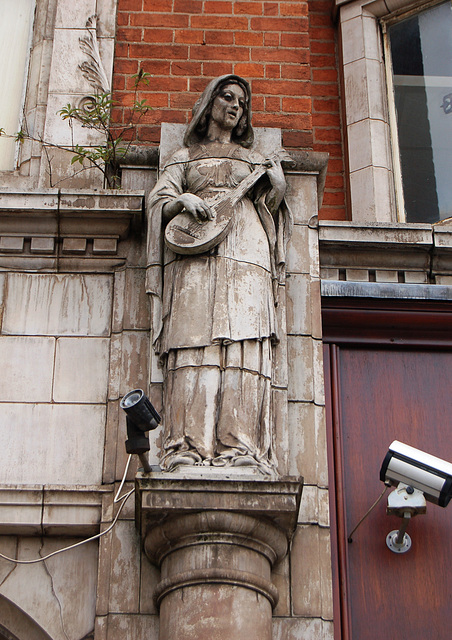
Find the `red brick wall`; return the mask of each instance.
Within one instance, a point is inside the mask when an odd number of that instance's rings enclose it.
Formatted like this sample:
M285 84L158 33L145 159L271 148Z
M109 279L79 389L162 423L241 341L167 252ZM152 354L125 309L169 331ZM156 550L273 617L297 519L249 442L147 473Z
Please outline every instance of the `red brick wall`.
M329 171L321 215L325 218L345 219L342 156L335 37L329 0L290 1L188 0L118 0L117 37L114 68L114 98L117 103L114 119L127 121L127 107L133 99L133 74L141 68L152 75L149 85L140 94L140 98L146 98L152 108L140 122L136 137L137 144L159 144L161 121L188 123L193 104L210 79L222 74L235 73L251 82L253 97L253 125L258 126L281 127L285 148L309 148L330 153Z

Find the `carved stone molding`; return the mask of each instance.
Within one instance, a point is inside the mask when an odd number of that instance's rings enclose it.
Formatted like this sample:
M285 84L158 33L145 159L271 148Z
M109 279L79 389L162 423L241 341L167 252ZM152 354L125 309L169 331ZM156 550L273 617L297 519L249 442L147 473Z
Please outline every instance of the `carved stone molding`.
M141 223L144 197L142 192L99 190L67 190L50 189L42 191L24 192L0 191L0 268L48 271L65 269L87 271L94 270L109 271L124 264L125 260L119 249L120 242L128 237L134 225Z
M435 224L393 223L370 223L358 224L350 222L320 221L319 226L320 260L323 281L343 281L367 283L389 283L409 285L452 285L452 224L450 220Z
M111 492L111 488L100 488L96 486L84 486L70 487L46 485L3 485L0 489L0 535L53 535L86 536L95 534L99 532L102 512L102 495Z

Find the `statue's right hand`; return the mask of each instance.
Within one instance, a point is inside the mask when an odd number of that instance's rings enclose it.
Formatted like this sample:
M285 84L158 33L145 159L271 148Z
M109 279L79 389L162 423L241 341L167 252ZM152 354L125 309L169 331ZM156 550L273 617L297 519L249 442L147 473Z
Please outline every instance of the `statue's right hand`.
M190 193L185 193L177 198L178 202L190 213L193 215L197 222L201 224L206 220L213 220L214 214L212 210L202 198Z

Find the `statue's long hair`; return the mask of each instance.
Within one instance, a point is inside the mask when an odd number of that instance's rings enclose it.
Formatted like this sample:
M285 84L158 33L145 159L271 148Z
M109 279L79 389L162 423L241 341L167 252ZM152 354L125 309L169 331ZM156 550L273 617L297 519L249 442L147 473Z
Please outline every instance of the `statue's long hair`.
M246 148L250 148L254 140L254 133L251 124L251 90L247 81L236 75L230 74L222 76L211 81L195 104L192 111L192 119L187 128L184 138L184 144L188 147L203 141L206 137L211 113L212 104L216 96L219 95L225 85L236 84L240 86L244 92L245 96L245 104L242 116L238 124L233 130L231 134L231 141L235 142Z

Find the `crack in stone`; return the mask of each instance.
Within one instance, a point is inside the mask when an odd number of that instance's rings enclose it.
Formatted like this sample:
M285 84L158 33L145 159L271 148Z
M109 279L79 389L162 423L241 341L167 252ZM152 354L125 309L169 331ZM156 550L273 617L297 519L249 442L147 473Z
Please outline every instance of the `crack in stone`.
M0 583L0 587L4 586L3 585L6 581L12 574L18 566L18 565L16 562L11 569ZM17 560L18 550L18 541L16 537L16 543L15 556Z
M62 630L67 640L71 640L66 632L64 625L63 612L61 602L55 590L54 585L53 577L47 565L45 560L43 560L43 565L46 572L49 577L51 586L51 591L57 602L60 614L60 618ZM41 546L39 550L39 556L41 556L41 552L43 548L44 544L44 540L45 539L41 538Z

